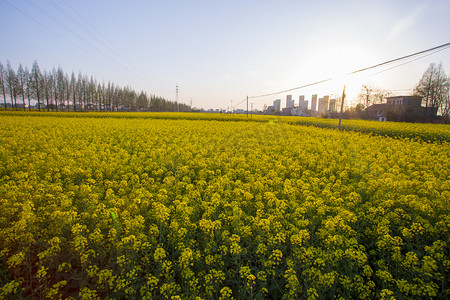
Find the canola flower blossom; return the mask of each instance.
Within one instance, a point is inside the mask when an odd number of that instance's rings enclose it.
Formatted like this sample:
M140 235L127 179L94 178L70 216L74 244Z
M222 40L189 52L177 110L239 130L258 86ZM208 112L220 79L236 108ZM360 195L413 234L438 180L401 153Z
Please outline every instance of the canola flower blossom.
M241 118L192 114L29 114L2 113L2 130L0 141L0 299L23 298L49 298L97 299L110 298L165 299L303 299L450 298L450 204L450 128L445 126L362 122L348 123L355 127L341 133L333 129L298 125L303 119L254 117L253 121ZM310 119L318 124L326 121Z

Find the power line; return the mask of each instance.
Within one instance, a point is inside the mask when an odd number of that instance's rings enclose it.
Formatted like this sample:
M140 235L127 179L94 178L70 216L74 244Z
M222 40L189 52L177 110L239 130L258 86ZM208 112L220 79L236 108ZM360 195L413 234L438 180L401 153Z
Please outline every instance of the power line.
M139 74L137 74L132 71L126 66L125 66L110 55L102 50L85 38L77 33L65 24L59 20L37 4L29 0L23 0L26 2L31 6L42 13L44 15L49 19L58 25L63 28L76 37L101 54L107 57L117 65L134 75L139 77ZM52 6L56 7L55 5ZM74 18L69 17L72 19ZM95 35L94 38L96 38Z
M421 51L408 55L398 58L394 59L381 63L377 64L373 66L354 71L346 75L350 75L365 71L371 69L375 68L392 63L402 60L412 57L429 52L439 49L444 48L448 48L450 45L450 43L447 43L442 45L425 50Z
M107 60L103 59L106 57L115 64L112 65L119 70L122 69L139 78L146 83L150 83L150 80L144 76L133 71L127 66L117 60L108 53L99 48L84 37L79 34L58 19L36 3L29 0L24 0L24 2L43 15L49 20L55 24L57 28L61 28L77 38L86 45L100 54L100 56L80 46L76 43L62 35L40 20L30 15L23 10L6 0L3 1L23 14L30 19L39 24L49 31L71 44L97 59L107 63ZM72 20L86 32L87 32L96 40L100 39L94 36L84 27L54 2L55 1L48 0L52 5L54 7L68 18ZM126 64L135 68L135 67L128 62L122 57L116 54L116 56L120 57ZM154 82L150 84L157 86ZM114 50L109 47L109 51ZM68 3L64 1L64 3Z
M249 99L271 96L287 92L308 87L315 85L316 85L329 81L333 80L333 78L330 78L326 79L312 83L297 87L281 91L278 92L261 95L255 96L249 96Z
M242 101L237 104L231 107L233 108L233 109L246 101L247 101L247 98L243 99Z
M450 48L450 44L449 46L441 48L431 53L426 54L414 59L408 61L398 65L380 71L369 75L367 76L372 76L388 71L402 66L407 64L424 58L425 57L432 55L436 53L447 49Z
M377 68L410 58L423 54L434 51L433 53L429 54L430 55L443 50L450 48L450 43L446 43L435 47L404 56L384 62L368 67L357 70L346 74L346 76L352 75L369 70ZM258 98L276 95L296 90L324 83L332 80L335 78L329 78L304 85L297 87L276 92L261 95L251 96L247 97L250 99ZM389 70L417 60L415 59L402 64L383 71L387 71ZM238 104L242 104L245 100L244 100ZM428 56L427 54L421 58Z
M150 83L156 86L160 85L160 84L146 77L145 73L129 61L123 53L115 46L113 42L109 39L88 20L84 17L71 5L67 1L63 0L62 2L81 19L84 21L80 22L77 18L72 16L68 11L66 11L53 0L48 0L55 8L63 14L67 16L82 29L88 34L96 40L101 41L103 45L126 64L134 70L140 74L141 78L145 81ZM87 29L83 24L87 24L92 30ZM97 33L98 34L94 34L93 31Z
M1 0L4 2L20 12L35 22L39 24L49 31L60 37L62 39L76 47L85 52L99 59L101 59L101 58L96 56L85 49L76 44L70 40L66 38L62 35L55 31L50 27L23 11L23 10L12 4L8 1L4 0Z
M23 14L29 18L42 26L59 37L73 45L82 50L98 59L104 60L100 57L80 46L68 39L39 20L28 14L24 11L16 6L10 3L9 1L3 0L3 1L19 11ZM44 10L36 4L30 1L25 0L29 5L40 12L58 25L64 28L71 33L85 42L101 54L108 56L107 54L98 49L89 42L77 34L71 29L61 22L49 14Z

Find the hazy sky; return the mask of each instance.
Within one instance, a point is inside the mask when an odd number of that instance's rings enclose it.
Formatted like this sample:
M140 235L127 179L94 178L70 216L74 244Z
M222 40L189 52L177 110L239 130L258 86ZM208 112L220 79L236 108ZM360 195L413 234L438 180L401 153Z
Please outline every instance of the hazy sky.
M5 65L8 58L15 69L21 63L31 68L33 61L37 60L41 68L49 70L60 65L67 74L73 71L94 76L98 81L109 80L121 86L127 86L175 100L175 86L179 84L179 101L205 108L227 108L232 100L234 105L249 96L265 94L297 87L450 42L450 1L446 0L310 1L259 0L183 1L162 0L158 1L34 0L0 0L0 61ZM389 90L396 94L409 94L431 62L443 63L446 73L450 76L450 48L396 68L377 74L390 66L364 73L357 77L290 92L297 103L299 95L305 95L308 101L315 92L320 97L327 94L341 93L344 81L347 86L349 101L353 98L364 83ZM286 93L268 97L251 99L255 108L261 108L279 97L285 106Z

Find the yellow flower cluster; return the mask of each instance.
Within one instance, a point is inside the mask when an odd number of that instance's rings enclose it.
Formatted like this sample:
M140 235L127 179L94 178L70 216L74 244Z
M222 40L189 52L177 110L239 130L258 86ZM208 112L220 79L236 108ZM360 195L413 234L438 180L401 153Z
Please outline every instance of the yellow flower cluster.
M0 273L0 299L28 297L33 298L118 299L122 298L165 299L298 299L449 298L450 266L450 128L439 125L417 125L348 121L344 132L299 124L334 128L330 120L282 118L273 123L268 116L254 116L251 121L242 117L201 114L94 114L15 114L2 114L2 133L0 137Z

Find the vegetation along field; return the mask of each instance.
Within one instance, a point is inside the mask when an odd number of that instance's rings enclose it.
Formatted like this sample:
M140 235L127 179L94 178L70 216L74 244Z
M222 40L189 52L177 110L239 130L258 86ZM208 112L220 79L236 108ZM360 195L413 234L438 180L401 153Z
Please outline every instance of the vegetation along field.
M103 114L106 118L93 114L0 114L0 299L24 298L127 299L261 299L265 298L286 299L400 299L419 298L448 299L450 295L450 160L449 127L438 125L415 125L361 122L339 133L336 129L301 125L289 118L275 120L259 117L250 122L243 118L219 117L215 119L193 114L159 114L155 115Z

